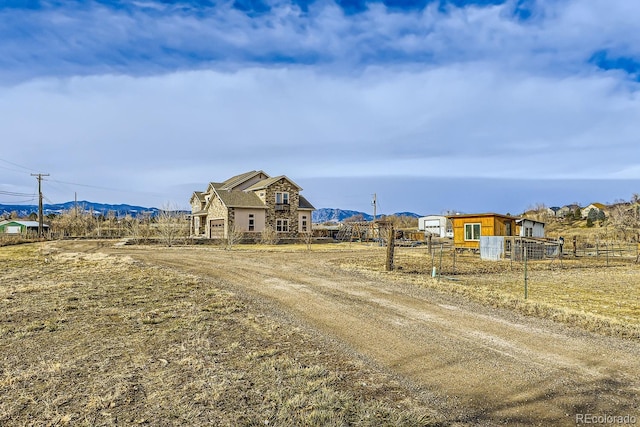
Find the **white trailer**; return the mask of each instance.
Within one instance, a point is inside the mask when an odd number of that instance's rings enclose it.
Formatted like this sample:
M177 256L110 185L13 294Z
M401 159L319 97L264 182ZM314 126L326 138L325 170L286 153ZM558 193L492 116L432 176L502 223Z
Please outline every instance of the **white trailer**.
M424 231L425 235L431 234L432 235L443 238L453 238L453 229L451 223L445 216L435 215L426 216L418 218L418 231Z

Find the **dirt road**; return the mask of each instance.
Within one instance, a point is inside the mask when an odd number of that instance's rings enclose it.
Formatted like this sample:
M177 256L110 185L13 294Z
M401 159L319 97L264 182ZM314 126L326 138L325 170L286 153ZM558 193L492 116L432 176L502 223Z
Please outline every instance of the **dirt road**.
M593 335L547 321L524 317L505 310L495 310L403 282L393 275L372 275L350 271L340 267L340 259L346 256L369 256L365 253L351 254L324 252L262 252L228 251L205 248L152 248L122 247L114 250L141 260L216 279L238 293L261 301L265 308L285 312L305 326L314 329L373 363L395 373L431 396L433 402L452 423L543 425L576 425L576 415L640 417L640 343Z

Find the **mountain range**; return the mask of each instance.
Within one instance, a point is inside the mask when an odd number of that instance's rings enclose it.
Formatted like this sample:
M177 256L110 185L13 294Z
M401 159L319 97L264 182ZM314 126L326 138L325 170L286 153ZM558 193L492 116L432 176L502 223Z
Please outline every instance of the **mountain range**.
M106 215L112 212L118 217L123 217L127 215L134 217L143 214L157 215L159 208L137 206L125 204L105 204L86 201L71 201L59 204L43 204L43 210L45 215L53 214L57 215L75 208L76 206L84 212L92 212L98 215ZM334 208L322 208L314 211L312 215L312 223L339 222L355 216L361 216L364 221L371 221L373 218L372 214L351 210L345 210ZM34 213L38 212L38 205L8 205L0 204L0 216L7 216L14 212L21 218L25 218ZM391 214L397 216L401 216L420 217L420 215L410 212L402 212Z
M335 208L323 208L315 210L312 214L312 223L338 222L342 222L346 219L361 215L363 221L369 221L373 220L373 216L370 214L358 211L337 209ZM422 215L410 212L400 212L392 214L394 216L406 216L418 218Z
M59 204L43 204L43 211L45 215L53 214L57 215L73 209L77 206L81 210L85 212L92 212L97 215L106 215L112 212L118 217L122 217L129 215L136 217L144 213L147 214L156 215L159 209L155 208L150 208L125 204L105 204L86 201L71 201ZM38 205L10 205L0 204L0 216L8 215L15 211L20 218L27 217L33 213L38 213Z

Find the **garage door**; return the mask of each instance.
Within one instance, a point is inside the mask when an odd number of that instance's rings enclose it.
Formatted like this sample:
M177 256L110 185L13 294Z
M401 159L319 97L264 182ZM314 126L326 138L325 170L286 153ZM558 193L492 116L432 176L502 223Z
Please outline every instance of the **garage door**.
M210 233L209 237L212 238L224 238L224 222L223 218L218 220L210 220Z

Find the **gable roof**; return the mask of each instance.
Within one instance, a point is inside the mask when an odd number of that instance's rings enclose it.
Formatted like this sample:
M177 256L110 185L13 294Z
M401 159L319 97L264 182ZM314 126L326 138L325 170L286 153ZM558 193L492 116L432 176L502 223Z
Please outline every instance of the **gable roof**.
M237 191L220 189L216 189L215 192L223 203L228 207L240 207L263 208L267 208L263 202L255 193L251 192Z
M305 198L301 195L299 195L299 209L308 209L315 210L315 207Z
M265 179L247 188L245 191L254 191L266 188L271 185L282 179L285 179L294 186L300 191L303 189L290 179L284 175L279 176Z
M606 208L606 205L602 204L603 203L594 202L596 203L591 203L591 204L586 207L595 207L602 210Z
M253 170L230 178L223 182L210 182L204 192L195 191L190 200L193 201L195 197L202 203L204 203L204 209L192 213L200 215L205 214L211 203L214 198L208 196L215 194L220 201L227 207L254 208L266 209L267 205L254 191L263 189L283 179L290 183L299 191L303 189L290 179L284 175L275 177L271 177L262 170L257 171ZM308 210L315 210L315 207L305 198L299 194L299 209ZM252 182L255 183L244 189L241 188ZM256 179L260 180L255 182Z
M242 174L232 177L221 183L220 188L227 190L231 190L245 182L261 174L269 177L269 175L262 171L257 171L253 170L253 171L246 172Z
M194 191L190 200L190 202L195 198L197 198L201 203L205 202L204 193L199 191Z

